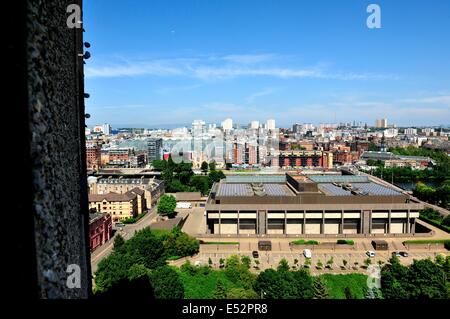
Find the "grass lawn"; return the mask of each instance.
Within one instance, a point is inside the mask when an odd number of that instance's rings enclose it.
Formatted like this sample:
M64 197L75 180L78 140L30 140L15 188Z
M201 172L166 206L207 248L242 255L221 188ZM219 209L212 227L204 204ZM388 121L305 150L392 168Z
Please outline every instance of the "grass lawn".
M446 242L450 242L450 240L407 240L402 243L407 244L444 244Z
M320 276L325 280L328 290L330 299L346 299L344 291L345 287L349 287L354 296L358 299L363 299L365 294L364 288L367 287L367 280L368 276L363 274L349 274L337 275L329 274L325 274Z
M185 299L212 299L213 297L216 284L219 279L223 282L226 290L233 288L238 288L235 284L229 280L223 271L211 271L206 275L200 273L193 276L187 273L179 271L180 276L185 288Z

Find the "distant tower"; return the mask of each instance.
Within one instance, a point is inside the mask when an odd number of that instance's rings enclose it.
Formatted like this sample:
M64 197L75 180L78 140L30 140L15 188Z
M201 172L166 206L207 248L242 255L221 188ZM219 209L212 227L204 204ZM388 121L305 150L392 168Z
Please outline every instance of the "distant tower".
M385 139L385 135L383 131L383 137L382 135L380 150L381 152L385 152L387 151L386 146Z
M269 130L275 130L276 126L275 121L274 119L271 119L267 120L266 128Z

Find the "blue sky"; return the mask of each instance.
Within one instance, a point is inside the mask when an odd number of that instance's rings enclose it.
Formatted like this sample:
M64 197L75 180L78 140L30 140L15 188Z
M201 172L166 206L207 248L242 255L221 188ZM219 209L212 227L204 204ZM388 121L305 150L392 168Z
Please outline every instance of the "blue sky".
M411 0L379 1L347 0L343 1L231 0L158 0L144 1L84 0L84 14L85 40L91 43L91 57L85 65L86 89L91 95L86 104L87 112L91 114L88 125L107 122L115 126L134 126L145 127L190 124L195 118L217 123L229 116L243 125L253 120L265 121L269 118L277 119L277 126L289 126L293 123L320 123L362 121L373 125L376 118L387 117L389 121L401 126L450 124L450 1L444 0L417 1ZM367 7L371 2L381 6L381 29L370 29L366 27Z

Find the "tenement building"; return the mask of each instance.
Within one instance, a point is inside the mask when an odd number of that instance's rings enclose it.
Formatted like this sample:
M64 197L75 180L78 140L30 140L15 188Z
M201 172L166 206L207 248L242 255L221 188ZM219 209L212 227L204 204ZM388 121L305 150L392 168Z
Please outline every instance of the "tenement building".
M366 176L340 175L317 175L285 174L287 175L231 176L214 184L206 204L208 232L212 234L237 234L241 235L254 234L304 234L319 235L360 234L364 235L375 234L415 234L415 221L419 216L419 210L423 208L422 204L412 201L409 196L388 187L375 183Z

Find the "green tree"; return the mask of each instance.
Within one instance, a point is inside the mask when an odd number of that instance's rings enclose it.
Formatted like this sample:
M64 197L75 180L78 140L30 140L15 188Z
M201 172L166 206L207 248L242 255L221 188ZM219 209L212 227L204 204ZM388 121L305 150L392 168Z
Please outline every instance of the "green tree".
M389 264L384 265L381 271L381 289L383 296L387 299L406 299L410 296L407 291L407 284L404 279L407 278L408 271L407 267L400 264L398 257L394 256L389 260Z
M285 289L283 281L282 281L278 272L272 269L267 269L260 273L257 277L254 290L261 293L265 298L270 299L282 299L284 295L284 291Z
M316 264L316 268L318 269L322 269L323 268L323 264L319 259Z
M162 215L171 215L174 213L176 206L176 200L174 196L170 195L162 195L159 202L157 208L158 213Z
M289 275L292 275L292 284L294 289L294 293L292 297L299 299L312 299L314 296L313 278L310 275L308 271L304 269L301 269L297 271L289 272Z
M328 261L327 259L327 267L331 269L332 269L333 263L334 263L334 259L332 255Z
M306 268L310 268L312 261L311 263L311 259L306 259L304 263L304 267Z
M227 299L259 299L260 297L253 289L235 288L231 288L228 292L226 296Z
M344 289L344 294L347 300L348 299L356 299L355 295L354 295L349 286L346 286Z
M154 160L152 163L153 169L158 171L162 171L167 168L167 162L164 160Z
M248 256L242 256L241 259L242 264L248 269L250 269L251 261L250 257Z
M163 244L166 252L168 256L191 256L195 254L199 251L199 242L196 238L192 237L185 233L181 231L180 227L174 227L171 232L163 237Z
M220 278L216 283L216 284L213 295L214 297L214 299L225 299L227 296L227 291L223 282Z
M125 244L125 241L123 237L119 234L118 234L115 236L113 249L114 251L118 251L124 248Z
M148 276L150 272L148 268L147 268L142 264L133 264L128 270L128 278L129 280L133 280L139 278L143 276Z
M280 271L289 271L290 269L288 262L284 257L283 259L281 259L278 265L277 270Z
M178 274L175 270L168 266L162 266L152 271L150 276L150 280L154 289L156 299L184 299L184 287L182 282Z
M208 265L211 269L212 267L212 265L213 263L211 258L208 258Z
M442 225L450 227L450 215L448 215L443 219L442 224Z
M445 299L450 298L450 284L443 269L429 259L424 259L420 260L414 260L412 265L409 267L408 276L403 279L409 283L408 287L410 291L410 298L415 299Z
M211 171L215 171L216 169L216 163L214 160L210 162L209 165L209 170Z
M370 265L372 264L372 262L371 258L367 258L364 260L364 264L366 268Z
M203 161L201 165L201 170L205 175L208 171L208 163L205 161Z
M188 259L180 268L181 271L190 275L191 276L195 276L197 273L197 268L192 265Z
M128 269L132 266L132 262L130 258L126 255L118 252L114 252L99 262L97 270L95 276L96 290L100 292L105 292L119 282L119 281L128 279Z
M210 171L209 176L208 174L210 186L212 186L215 182L219 182L222 179L226 178L225 174L221 171Z
M146 267L150 269L154 269L158 267L166 264L166 256L163 244L160 239L156 237L149 227L144 228L144 229L137 231L133 237L126 242L126 248L128 259L133 263L141 263Z
M381 290L375 287L370 287L372 288L367 288L365 294L365 299L382 299L382 297Z
M343 261L342 259L343 267L346 268L347 268L348 261L344 259Z
M190 181L189 185L195 188L196 190L201 192L203 196L208 194L210 189L210 186L209 181L210 183L209 177L205 176L204 176L194 175L196 176L192 176Z
M318 276L316 278L315 276L313 283L314 295L314 299L328 299L329 297L328 290L325 282L322 277Z

